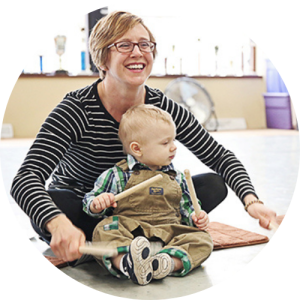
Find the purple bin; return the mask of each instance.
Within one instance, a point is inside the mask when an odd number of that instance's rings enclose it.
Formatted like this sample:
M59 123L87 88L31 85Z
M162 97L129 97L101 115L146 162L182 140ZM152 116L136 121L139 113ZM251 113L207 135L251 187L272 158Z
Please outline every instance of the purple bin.
M291 102L290 97L288 93L265 93L263 94L265 101L266 112L267 126L268 128L287 129L292 129L293 127L292 123Z

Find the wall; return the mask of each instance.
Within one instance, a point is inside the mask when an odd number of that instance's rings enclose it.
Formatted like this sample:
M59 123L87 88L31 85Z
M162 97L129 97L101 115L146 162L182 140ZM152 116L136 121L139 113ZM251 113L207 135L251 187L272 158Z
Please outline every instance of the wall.
M25 76L20 77L16 83L7 105L4 117L3 122L13 124L14 138L33 138L39 130L40 126L52 109L61 101L65 94L72 90L75 90L90 84L96 80L96 77L86 77L82 76L74 77ZM261 129L266 127L264 100L261 94L265 92L265 85L262 77L255 77L251 78L247 77L237 78L232 77L226 78L210 77L196 78L209 92L215 105L217 118L245 118L248 129ZM168 83L175 78L171 77L150 77L147 82L149 86L158 88L164 91Z
M262 94L265 92L265 85L262 77L229 77L225 78L217 77L204 77L196 79L209 93L215 105L216 114L218 118L245 118L248 129L259 129L266 128L266 121L264 101ZM168 78L150 78L147 83L151 86L159 88L163 91L167 85L172 79Z
M54 107L61 101L65 94L71 91L87 85L95 81L95 78L86 77L88 78L43 77L20 77L16 83L9 99L3 119L3 123L10 123L13 125L14 137L19 138L31 138L35 137L40 128L41 125Z

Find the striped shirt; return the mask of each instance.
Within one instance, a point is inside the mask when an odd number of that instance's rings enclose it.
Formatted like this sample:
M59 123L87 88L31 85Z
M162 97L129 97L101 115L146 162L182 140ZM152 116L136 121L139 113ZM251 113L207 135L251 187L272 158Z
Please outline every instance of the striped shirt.
M64 188L68 187L74 190L78 197L82 200L85 194L93 189L94 183L100 174L113 166L119 161L126 158L118 134L119 123L107 112L100 99L97 90L97 85L102 79L98 79L93 84L67 94L64 98L53 110L42 125L40 130L23 163L13 181L11 191L12 196L23 210L40 228L44 229L46 223L62 212L55 205L45 189L46 180L52 175L52 185L56 188ZM225 181L235 192L240 199L250 193L256 194L244 167L234 154L215 141L190 112L174 101L168 98L159 90L145 86L146 90L145 103L155 105L170 113L176 126L177 134L176 139L184 145L206 165L223 177Z
M90 206L94 198L99 195L103 193L112 193L115 195L123 192L130 177L135 170L152 170L147 166L139 162L132 156L128 155L127 157L128 171L124 171L119 167L115 165L114 167L102 173L98 178L95 183L94 189L90 192L86 194L83 200L83 210L89 215L93 217L99 217L108 216L112 215L114 209L111 207L108 208L99 213L94 213L90 211ZM180 211L182 219L182 224L190 226L194 226L191 216L194 210L184 174L178 170L174 168L173 164L167 165L169 166L164 166L157 171L167 172L171 170L175 171L176 175L175 179L179 185L181 189L182 193L180 204ZM200 200L199 202L200 206L201 204Z

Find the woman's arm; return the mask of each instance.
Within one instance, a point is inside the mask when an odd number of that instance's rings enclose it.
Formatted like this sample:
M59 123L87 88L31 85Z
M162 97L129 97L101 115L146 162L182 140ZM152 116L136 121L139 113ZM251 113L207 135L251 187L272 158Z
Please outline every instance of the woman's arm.
M45 182L60 162L70 147L71 143L76 143L80 135L80 121L85 119L84 113L79 104L79 101L75 101L66 97L50 114L42 126L23 163L13 181L11 189L11 194L15 200L22 209L45 234L51 235L51 241L50 246L56 256L66 261L71 261L80 258L79 247L85 243L86 236L79 228L75 227L62 211L58 209L45 189Z
M166 110L171 114L176 125L177 133L177 139L184 145L194 154L198 157L200 161L223 177L226 182L242 201L246 195L251 194L257 196L248 174L243 165L232 152L226 149L213 138L190 112L177 103L163 95L162 96L161 108Z
M76 120L81 117L83 113L78 105L74 101L70 101L66 98L52 111L43 124L36 138L12 183L11 194L14 199L27 215L32 219L35 224L45 231L45 224L62 213L55 205L46 191L45 186L46 181L59 163L69 148L71 143L76 141L79 129Z
M249 201L258 200L258 198L249 176L244 166L231 151L227 150L214 139L197 120L191 113L177 103L162 94L161 108L165 109L171 114L176 125L177 133L177 139L181 142L207 166L223 177L225 181L241 200L245 206ZM261 227L268 228L270 222L276 222L276 212L257 202L249 206L248 211L249 215L259 220Z

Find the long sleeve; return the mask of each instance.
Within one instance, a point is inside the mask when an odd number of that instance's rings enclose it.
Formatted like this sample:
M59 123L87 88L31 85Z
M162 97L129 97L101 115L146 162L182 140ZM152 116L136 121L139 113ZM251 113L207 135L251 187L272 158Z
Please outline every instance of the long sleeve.
M89 215L93 217L97 218L101 217L105 215L109 215L112 213L113 209L112 207L107 208L102 211L103 212L98 213L94 213L90 210L90 206L94 198L103 193L112 193L115 195L119 193L116 177L115 178L113 169L109 169L101 174L98 178L96 182L95 181L94 189L85 195L83 201L83 210Z
M45 189L45 182L51 177L50 188L61 189L67 188L72 190L81 201L86 193L92 190L96 180L101 173L112 167L119 161L125 158L122 145L118 137L118 124L107 112L98 96L97 85L101 80L99 79L92 84L67 94L64 98L50 114L43 124L23 163L13 181L11 189L11 195L28 216L43 230L47 222L62 212L56 207Z
M46 222L58 215L62 213L53 202L45 189L45 182L61 161L66 154L71 144L76 142L80 135L80 127L77 121L83 118L82 111L76 102L64 99L50 114L43 124L36 138L12 183L11 194L18 204L23 210L40 228L44 229Z

